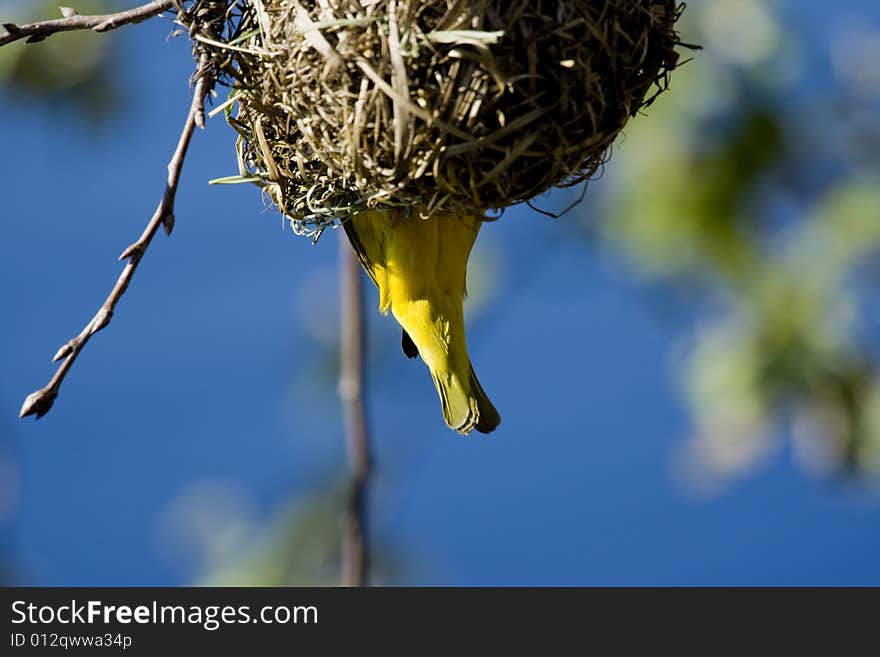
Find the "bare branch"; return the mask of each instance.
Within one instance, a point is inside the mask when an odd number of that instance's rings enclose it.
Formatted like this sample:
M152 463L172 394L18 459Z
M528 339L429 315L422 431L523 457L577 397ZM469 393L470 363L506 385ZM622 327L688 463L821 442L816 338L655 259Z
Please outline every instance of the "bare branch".
M366 502L370 471L369 443L363 397L364 381L364 331L361 270L359 263L346 237L342 234L340 239L341 327L340 372L338 389L344 411L346 436L351 480L343 518L341 585L346 586L363 586L367 584L369 571L369 553L366 534Z
M40 41L58 32L91 29L97 32L109 31L128 24L141 22L175 6L180 7L179 0L154 0L146 4L127 10L109 14L97 15L80 15L67 8L62 8L63 18L20 25L12 23L2 23L6 33L0 35L0 46L23 39L28 43Z
M168 165L168 175L165 190L156 210L140 237L123 251L119 259L128 261L107 298L94 316L79 334L62 346L54 356L53 361L64 360L46 387L36 391L26 398L20 412L21 419L34 413L38 419L50 410L58 394L60 386L82 349L92 336L109 324L118 303L125 292L143 256L160 226L169 235L174 225L174 204L183 164L193 132L203 112L204 101L210 87L210 78L206 72L206 56L202 56L196 78L193 99L175 151Z

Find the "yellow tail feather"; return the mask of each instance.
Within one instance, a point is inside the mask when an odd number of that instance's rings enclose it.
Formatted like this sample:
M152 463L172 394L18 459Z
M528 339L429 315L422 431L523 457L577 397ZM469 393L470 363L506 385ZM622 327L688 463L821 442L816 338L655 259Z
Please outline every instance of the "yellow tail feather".
M455 374L432 371L432 376L440 398L445 421L450 428L464 435L475 429L479 432L486 434L492 432L500 423L500 415L489 399L479 382L471 366L467 382L462 383Z
M477 379L467 353L462 306L468 258L482 221L478 218L441 215L426 219L405 215L401 210L363 212L345 223L346 232L364 267L380 290L380 311L390 311L405 330L404 351L411 356L418 354L429 368L440 398L445 422L458 433L466 434L473 430L488 434L500 424L500 417Z

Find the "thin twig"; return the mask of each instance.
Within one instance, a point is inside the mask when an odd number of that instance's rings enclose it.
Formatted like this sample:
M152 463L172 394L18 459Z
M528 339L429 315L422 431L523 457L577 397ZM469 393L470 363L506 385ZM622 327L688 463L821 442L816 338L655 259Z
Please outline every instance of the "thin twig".
M2 27L6 30L6 34L0 34L0 46L26 38L28 43L40 41L57 32L90 29L99 32L109 31L128 24L135 23L148 19L180 3L173 0L154 0L146 4L128 10L102 15L80 15L62 8L63 18L20 25L13 23L3 23Z
M50 410L58 394L60 386L82 349L92 336L109 324L118 302L125 292L143 256L160 226L170 235L174 225L174 204L183 164L194 129L203 115L205 98L211 85L211 80L204 72L204 58L197 73L193 99L175 151L168 165L168 177L163 195L152 217L138 240L125 249L119 259L128 261L106 300L81 333L61 347L55 355L53 361L64 360L46 387L32 393L26 398L20 412L21 418L34 414L39 418Z
M370 470L369 442L363 396L364 384L364 329L361 270L357 258L346 237L341 235L340 244L341 324L340 372L338 389L344 411L346 436L350 473L350 484L343 517L341 582L343 586L363 586L367 584L369 573L369 553L367 539L366 505Z

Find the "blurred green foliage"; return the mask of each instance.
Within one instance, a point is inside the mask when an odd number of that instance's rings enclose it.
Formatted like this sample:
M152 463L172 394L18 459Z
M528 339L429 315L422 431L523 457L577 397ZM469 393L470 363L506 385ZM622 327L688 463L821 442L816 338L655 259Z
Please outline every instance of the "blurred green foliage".
M62 107L75 110L89 118L88 124L93 124L106 117L118 106L120 93L113 81L113 34L97 35L87 30L61 33L54 35L36 45L27 44L23 41L12 43L0 49L0 83L12 96L24 101L35 100L52 107ZM20 2L6 0L0 6L0 22L23 23L60 18L59 3L51 0ZM113 11L115 3L104 0L78 0L73 7L81 14L101 14Z
M827 82L804 81L814 63L797 59L775 3L753 0L735 3L716 0L691 6L685 14L684 39L706 47L674 75L672 89L651 108L649 120L635 121L628 130L609 174L602 234L625 254L643 276L700 291L691 297L700 326L680 370L692 413L695 432L683 462L696 483L714 487L729 477L749 472L786 435L794 440L795 452L808 466L838 472L880 475L880 380L875 351L877 337L862 331L862 312L875 290L875 276L866 264L880 253L880 152L871 156L858 146L876 138L880 113L870 90L847 90L846 76L829 70ZM842 96L854 99L849 109L837 105ZM816 129L831 120L836 129ZM846 71L863 63L848 61Z
M341 501L334 497L319 496L298 500L280 512L263 530L262 534L239 555L228 561L217 564L216 568L206 573L201 583L210 586L334 586L339 584L341 532L339 528L342 509Z
M305 493L294 497L268 517L263 517L246 491L229 482L202 480L193 483L179 494L165 513L159 529L160 548L177 568L194 575L201 586L334 586L339 584L341 559L341 521L345 502L344 485L328 481L313 494ZM390 583L400 576L404 562L380 540L373 538L371 542L371 581L376 584Z

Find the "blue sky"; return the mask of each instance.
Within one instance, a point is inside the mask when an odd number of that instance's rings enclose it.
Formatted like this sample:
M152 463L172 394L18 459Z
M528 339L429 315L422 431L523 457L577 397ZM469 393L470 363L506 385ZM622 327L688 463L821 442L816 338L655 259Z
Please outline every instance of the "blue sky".
M328 346L301 318L311 316L319 330L331 330L336 291L337 234L328 234L315 246L291 233L251 186L208 187L207 180L235 173L232 132L217 118L194 140L178 197L174 235L157 237L109 328L88 344L50 414L38 422L16 420L22 397L44 384L54 370L49 358L93 313L119 273L118 254L140 233L161 192L166 164L188 104L189 53L185 40L166 41L169 24L152 22L127 30L116 51L128 66L119 79L129 96L124 112L105 125L89 129L73 116L0 96L6 120L2 176L4 237L0 242L0 294L6 318L0 325L0 449L8 504L0 505L2 544L19 583L43 585L173 585L189 583L197 573L164 547L164 520L177 500L206 483L234 492L257 522L271 518L292 495L321 492L344 468L342 428L332 384L321 365ZM682 338L680 325L658 316L644 287L613 254L594 244L572 240L564 218L553 222L519 206L482 230L475 257L494 264L496 292L469 321L469 345L476 369L504 419L496 435L463 439L445 429L428 372L398 355L398 327L374 312L376 297L370 291L369 407L378 472L370 506L374 533L408 564L398 583L457 585L651 585L880 584L880 505L876 494L842 483L816 481L800 472L783 446L766 466L717 497L699 498L676 481L671 463L690 427L670 355ZM799 2L798 22L821 43L831 25L827 2ZM835 15L864 10L879 29L878 8L853 0L835 5Z

